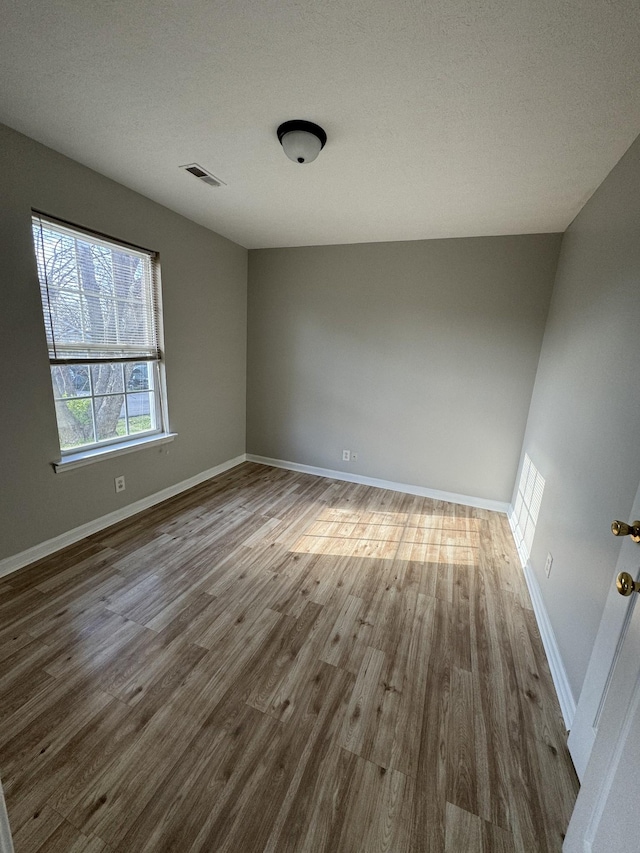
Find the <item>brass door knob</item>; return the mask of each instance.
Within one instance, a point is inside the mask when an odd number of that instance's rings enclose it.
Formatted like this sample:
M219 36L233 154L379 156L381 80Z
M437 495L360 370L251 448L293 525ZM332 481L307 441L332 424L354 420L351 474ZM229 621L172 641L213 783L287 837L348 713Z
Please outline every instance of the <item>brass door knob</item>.
M627 572L621 572L617 577L616 586L619 593L624 596L629 596L633 594L633 592L640 592L640 582L634 581L632 575Z
M618 520L614 520L611 525L611 530L614 536L623 536L630 535L632 540L637 543L640 543L640 520L634 521L632 525L627 524Z

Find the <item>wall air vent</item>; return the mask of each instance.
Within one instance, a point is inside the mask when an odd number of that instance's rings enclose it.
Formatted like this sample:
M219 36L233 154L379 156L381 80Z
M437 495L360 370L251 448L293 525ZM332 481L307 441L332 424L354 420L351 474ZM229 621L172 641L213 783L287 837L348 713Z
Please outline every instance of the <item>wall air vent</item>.
M188 164L180 167L208 185L214 187L226 186L225 182L215 176L197 164Z

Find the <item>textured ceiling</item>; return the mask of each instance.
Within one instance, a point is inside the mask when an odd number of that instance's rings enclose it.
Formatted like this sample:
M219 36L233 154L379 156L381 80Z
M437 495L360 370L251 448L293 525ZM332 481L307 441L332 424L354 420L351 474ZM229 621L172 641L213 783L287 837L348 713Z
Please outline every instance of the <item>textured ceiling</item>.
M640 6L637 0L394 0L90 0L0 0L3 24L0 34L0 121L248 247L262 247L556 231L564 229L640 131ZM323 125L329 140L315 163L299 166L287 160L274 134L279 123L297 117ZM227 183L213 190L177 167L196 161Z

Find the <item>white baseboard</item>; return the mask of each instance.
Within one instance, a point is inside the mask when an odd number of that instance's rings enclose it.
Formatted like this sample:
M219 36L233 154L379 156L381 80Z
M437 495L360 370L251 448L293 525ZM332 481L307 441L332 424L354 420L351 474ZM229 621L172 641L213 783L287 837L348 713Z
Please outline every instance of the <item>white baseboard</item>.
M16 555L0 560L0 578L56 552L89 536L198 485L205 481L234 467L246 460L245 453L149 496L32 547Z
M508 503L432 489L425 487L379 479L335 470L327 469L250 454L246 454L246 460L252 462L318 476L381 488L463 505L505 513L508 513L509 507Z
M576 709L576 702L570 686L566 671L543 598L537 578L523 546L523 538L513 508L511 506L508 513L509 522L522 565L534 612L549 665L556 692L567 731L571 729Z

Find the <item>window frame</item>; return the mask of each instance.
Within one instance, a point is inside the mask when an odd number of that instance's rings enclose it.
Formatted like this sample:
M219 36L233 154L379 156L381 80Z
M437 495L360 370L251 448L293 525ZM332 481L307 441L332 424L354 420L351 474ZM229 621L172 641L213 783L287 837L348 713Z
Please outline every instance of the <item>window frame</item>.
M122 386L122 404L125 414L126 429L130 430L129 413L129 396L147 393L154 410L155 428L64 448L56 410L55 416L60 458L52 463L56 472L72 469L108 457L124 454L139 449L172 441L176 436L169 428L164 348L164 325L159 256L156 252L75 224L35 209L31 209L31 228L36 274L40 290L41 308L49 359L49 370L54 411L59 400L52 372L53 368L74 365L87 367L90 374L94 365L112 365L119 362L123 365ZM48 301L45 305L45 291L49 299L48 281L43 283L40 275L41 259L44 263L44 249L38 245L37 234L48 226L62 234L113 250L120 249L129 254L143 256L147 259L149 280L144 286L147 291L145 306L153 325L154 356L136 354L131 357L119 356L109 359L108 354L101 357L60 358L55 351L55 333L52 327L51 320L47 321ZM149 364L149 388L141 391L128 391L123 366L130 364L134 366L141 363ZM80 394L69 399L90 400L94 438L98 435L95 420L95 400L114 395L95 393L93 377L90 381L91 394ZM68 349L82 345L68 342ZM91 347L90 343L83 351L88 354Z

